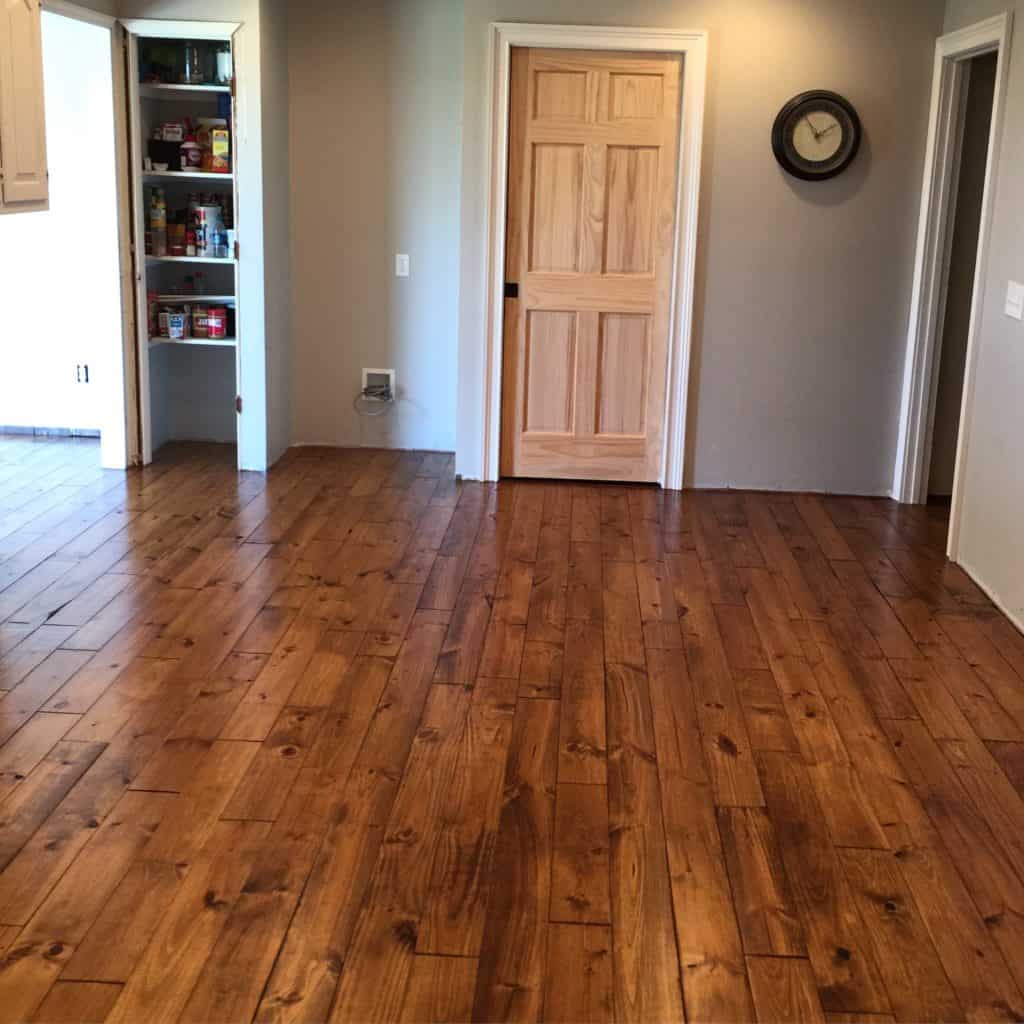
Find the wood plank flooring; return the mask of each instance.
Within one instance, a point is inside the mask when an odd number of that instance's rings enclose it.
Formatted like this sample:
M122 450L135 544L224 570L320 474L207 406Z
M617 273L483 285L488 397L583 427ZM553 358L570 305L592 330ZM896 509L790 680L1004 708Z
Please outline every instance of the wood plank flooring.
M826 1021L1024 1020L1024 640L961 570L944 562L945 510L854 498L528 482L456 483L447 454L296 449L267 475L236 473L230 448L179 446L142 471L99 471L96 444L0 438L0 1022L55 1022Z

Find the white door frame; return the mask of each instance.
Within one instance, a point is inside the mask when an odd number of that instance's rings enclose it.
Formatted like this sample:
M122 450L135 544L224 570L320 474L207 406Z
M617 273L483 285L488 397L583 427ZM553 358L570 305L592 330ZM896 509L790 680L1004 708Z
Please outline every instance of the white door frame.
M509 78L512 47L527 47L672 53L683 55L681 128L679 136L678 179L675 219L674 270L671 299L666 398L665 437L660 483L667 489L682 489L690 362L707 49L706 31L505 23L491 23L488 50L488 158L484 170L488 198L485 357L484 362L483 479L498 480L502 387L503 306L507 189Z
M947 553L956 558L963 493L963 466L967 445L974 391L978 328L985 291L987 245L991 222L1005 98L1012 16L1007 12L941 37L936 42L930 111L910 313L897 453L894 472L893 497L906 504L927 501L928 470L940 363L941 332L944 316L953 221L952 203L958 178L964 92L970 58L997 51L997 66L968 335Z
M122 336L119 357L113 365L122 378L122 388L114 390L115 400L112 408L104 410L101 426L101 464L104 468L121 469L140 461L139 426L135 332L133 265L131 247L131 218L127 139L124 65L116 18L65 0L42 0L42 10L106 28L110 33L116 190Z

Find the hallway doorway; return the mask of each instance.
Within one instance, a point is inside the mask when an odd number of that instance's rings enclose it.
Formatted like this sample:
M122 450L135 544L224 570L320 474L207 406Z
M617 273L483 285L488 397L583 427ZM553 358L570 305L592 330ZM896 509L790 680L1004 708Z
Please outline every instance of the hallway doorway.
M961 412L966 356L977 261L979 235L994 95L997 55L991 51L966 62L962 130L956 188L950 199L952 234L942 330L939 341L937 386L931 432L927 496L949 499L952 495Z
M986 256L993 207L994 173L998 160L1006 85L1011 16L1001 14L937 38L927 139L892 494L901 503L924 503L931 494L950 501L946 554L957 562L964 482L963 461L970 434L980 301L986 284Z

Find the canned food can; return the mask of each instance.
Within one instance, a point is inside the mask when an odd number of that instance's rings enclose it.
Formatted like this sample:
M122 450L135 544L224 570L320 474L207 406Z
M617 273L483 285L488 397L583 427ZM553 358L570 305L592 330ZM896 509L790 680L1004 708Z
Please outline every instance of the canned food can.
M177 311L167 314L168 336L171 340L182 340L187 337L187 318L185 313L181 311Z

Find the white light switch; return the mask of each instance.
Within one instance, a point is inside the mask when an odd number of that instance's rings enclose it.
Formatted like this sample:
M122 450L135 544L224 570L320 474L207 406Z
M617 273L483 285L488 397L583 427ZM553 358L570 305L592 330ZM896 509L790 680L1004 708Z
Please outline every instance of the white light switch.
M1024 319L1024 284L1010 280L1008 284L1006 300L1004 311L1007 316L1020 320Z
M396 254L395 259L395 275L398 277L408 277L410 273L410 258L408 254Z

